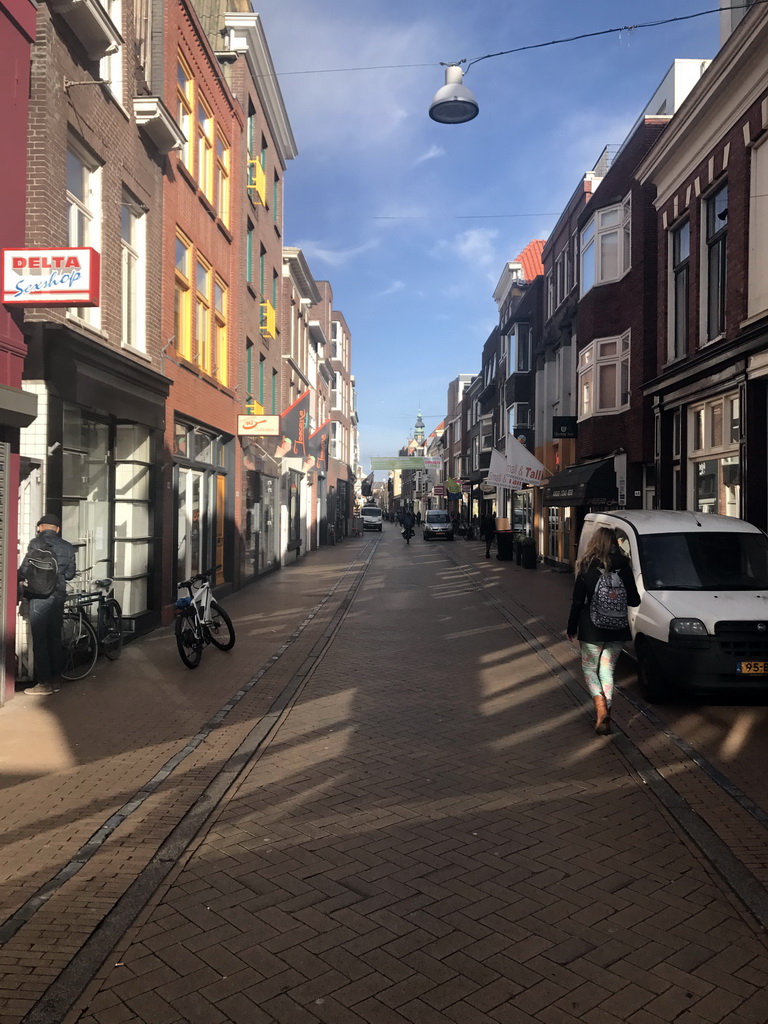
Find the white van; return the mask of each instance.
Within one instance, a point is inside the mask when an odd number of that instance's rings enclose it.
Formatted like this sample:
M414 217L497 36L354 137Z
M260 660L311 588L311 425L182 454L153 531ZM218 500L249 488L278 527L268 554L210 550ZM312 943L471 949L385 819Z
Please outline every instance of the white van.
M752 525L736 518L685 511L630 510L587 514L579 544L580 558L596 526L606 526L615 532L621 549L631 561L642 603L628 610L641 691L647 700L659 703L680 689L713 690L768 688L768 536Z
M383 515L383 511L380 507L372 505L362 507L363 529L375 530L382 531Z

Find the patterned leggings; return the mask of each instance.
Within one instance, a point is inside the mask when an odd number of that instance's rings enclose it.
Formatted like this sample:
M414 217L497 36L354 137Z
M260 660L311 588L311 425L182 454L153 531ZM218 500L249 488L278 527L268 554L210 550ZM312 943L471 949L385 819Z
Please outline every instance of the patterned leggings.
M614 685L614 672L624 641L615 641L600 643L580 642L582 668L585 680L590 696L595 697L603 694L609 707L611 705Z

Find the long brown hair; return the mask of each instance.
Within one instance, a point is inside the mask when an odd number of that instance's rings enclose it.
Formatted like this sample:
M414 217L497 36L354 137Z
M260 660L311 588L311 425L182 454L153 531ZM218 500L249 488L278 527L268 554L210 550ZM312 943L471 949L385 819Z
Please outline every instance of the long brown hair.
M589 542L583 556L577 563L577 571L581 574L586 573L593 561L597 561L607 571L610 567L610 552L616 545L616 538L614 532L606 527L598 527Z

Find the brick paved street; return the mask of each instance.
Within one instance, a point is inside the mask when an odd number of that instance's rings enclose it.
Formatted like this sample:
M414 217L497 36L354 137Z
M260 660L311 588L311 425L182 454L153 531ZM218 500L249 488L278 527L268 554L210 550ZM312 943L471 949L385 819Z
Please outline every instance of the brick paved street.
M768 953L759 924L701 850L719 839L740 866L766 837L751 817L696 770L681 769L680 749L639 721L630 704L617 704L620 725L638 737L595 738L577 684L574 651L547 631L542 619L563 623L571 579L481 559L482 545L403 543L396 528L386 528L379 544L368 536L322 551L225 601L235 620L239 642L230 656L208 649L197 672L183 670L167 632L130 644L122 658L45 706L21 697L0 714L3 749L4 917L18 915L2 946L2 1023L109 1024L369 1022L474 1022L753 1024L767 1020ZM35 903L40 885L70 863L82 844L203 728L242 686L238 702L110 834L78 872ZM185 843L172 844L187 810L202 803ZM27 924L17 918L23 906L32 907Z

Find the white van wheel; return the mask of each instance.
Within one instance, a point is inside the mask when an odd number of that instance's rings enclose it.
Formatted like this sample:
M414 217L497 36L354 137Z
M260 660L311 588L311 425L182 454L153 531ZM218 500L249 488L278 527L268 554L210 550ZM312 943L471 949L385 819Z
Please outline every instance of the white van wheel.
M653 656L644 643L637 646L637 671L639 688L643 699L652 704L662 703L669 696L660 675Z

